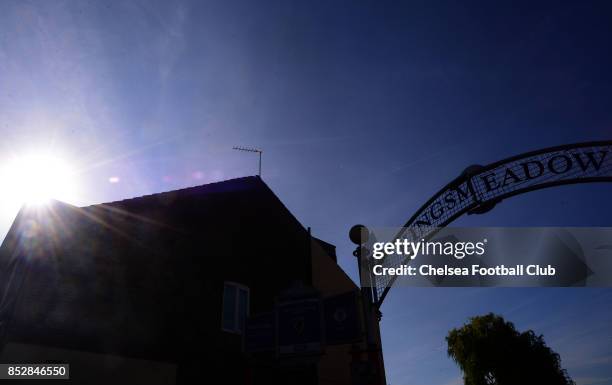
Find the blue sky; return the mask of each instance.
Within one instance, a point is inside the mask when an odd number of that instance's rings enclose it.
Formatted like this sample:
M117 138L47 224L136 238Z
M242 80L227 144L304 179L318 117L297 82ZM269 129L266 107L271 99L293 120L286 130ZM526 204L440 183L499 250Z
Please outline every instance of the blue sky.
M460 2L284 1L107 1L0 1L0 163L11 154L51 148L75 165L79 189L75 204L93 204L257 173L256 157L230 150L235 144L264 148L263 178L294 213L317 236L337 245L340 264L355 278L356 269L346 231L357 222L389 227L403 224L422 203L469 164L484 164L521 152L564 143L612 138L612 52L610 48L612 10L601 2ZM455 384L461 375L444 350L444 336L449 329L460 325L470 316L492 311L505 315L521 329L532 328L562 355L563 363L579 384L612 385L612 291L601 289L431 289L395 288L384 303L382 329L389 382L394 385ZM531 225L610 226L612 186L602 184L556 188L513 198L486 215L460 219L458 225L526 226ZM0 233L5 233L15 212L0 212Z

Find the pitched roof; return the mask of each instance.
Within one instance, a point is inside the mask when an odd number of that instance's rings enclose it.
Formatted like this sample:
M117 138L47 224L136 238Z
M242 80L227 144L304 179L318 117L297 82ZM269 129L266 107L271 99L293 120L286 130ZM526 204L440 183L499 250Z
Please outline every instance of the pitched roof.
M196 195L201 195L245 191L264 188L271 191L259 176L249 176L245 177L237 178L200 185L169 191L151 194L105 203L86 206L83 208L105 205L118 205L136 203L140 201L150 201L157 200L161 202L175 199L179 197L186 197Z

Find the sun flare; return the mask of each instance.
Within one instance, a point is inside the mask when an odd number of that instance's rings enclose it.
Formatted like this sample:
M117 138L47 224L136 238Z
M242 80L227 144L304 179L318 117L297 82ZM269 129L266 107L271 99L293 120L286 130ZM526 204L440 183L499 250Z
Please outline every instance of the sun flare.
M76 188L74 181L75 173L69 163L53 153L37 152L9 158L4 164L0 165L0 194L5 205L14 206L21 206L25 204L43 204L52 199L68 202L75 200Z

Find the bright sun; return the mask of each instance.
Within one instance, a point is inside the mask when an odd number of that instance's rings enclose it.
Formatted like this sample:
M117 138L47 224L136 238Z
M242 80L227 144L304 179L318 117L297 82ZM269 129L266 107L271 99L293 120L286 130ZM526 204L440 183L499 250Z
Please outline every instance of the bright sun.
M59 157L51 153L38 152L14 157L0 165L0 195L3 199L3 203L12 206L20 206L24 204L42 204L52 199L68 202L74 201L76 192L74 180L74 171L70 165Z

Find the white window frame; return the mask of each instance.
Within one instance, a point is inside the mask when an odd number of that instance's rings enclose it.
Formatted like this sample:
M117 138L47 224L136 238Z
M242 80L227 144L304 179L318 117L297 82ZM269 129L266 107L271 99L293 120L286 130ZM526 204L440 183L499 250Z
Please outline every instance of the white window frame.
M250 311L250 291L249 287L239 283L231 281L225 281L223 285L222 303L221 316L221 329L226 332L237 334L243 334L243 330L239 328L239 309L240 299L239 301L240 290L244 290L246 293L246 312L245 317L248 318ZM235 292L234 315L234 321L235 329L229 329L225 327L224 311L226 302L225 299L225 290L226 286L230 286L234 288Z

